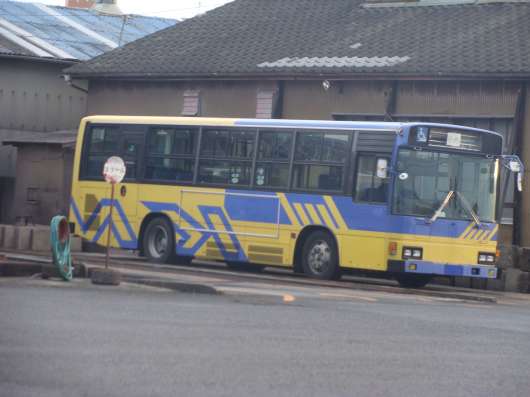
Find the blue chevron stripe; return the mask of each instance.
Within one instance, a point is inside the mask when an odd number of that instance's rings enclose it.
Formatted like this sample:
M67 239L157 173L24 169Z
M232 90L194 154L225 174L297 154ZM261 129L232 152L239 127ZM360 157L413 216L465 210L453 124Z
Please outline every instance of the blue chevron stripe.
M180 240L176 246L177 254L181 255L192 256L211 238L214 240L224 259L228 261L248 261L247 257L237 237L232 234L229 235L232 243L237 252L229 252L219 236L219 231L215 231L215 226L211 219L212 215L218 216L222 223L226 231L232 232L233 230L222 208L213 206L197 206L206 224L202 224L194 218L187 212L174 203L150 202L145 201L141 203L151 212L171 212L180 217L193 228L198 229L208 229L208 231L196 231L202 234L201 238L191 247L184 247L191 236L184 230L179 227L176 223L175 228L176 233L186 238Z
M114 208L116 209L120 219L126 229L129 239L123 239L115 224L112 225L111 232L114 236L120 247L126 249L138 249L138 240L120 203L118 200L114 200ZM98 202L94 210L87 220L88 221L84 222L80 212L73 198L71 198L70 206L83 234L86 234L94 222L101 211L105 207L109 207L111 203L111 199L103 199ZM107 215L104 220L98 228L94 236L91 240L92 242L97 243L107 229L110 222L110 217Z

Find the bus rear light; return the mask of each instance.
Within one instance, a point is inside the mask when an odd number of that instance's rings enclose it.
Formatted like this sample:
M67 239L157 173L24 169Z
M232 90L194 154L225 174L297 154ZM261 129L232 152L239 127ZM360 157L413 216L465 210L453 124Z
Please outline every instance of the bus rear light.
M397 242L390 242L388 247L389 255L394 256L397 254Z
M407 266L407 270L412 271L416 271L417 269L417 265L415 264L408 264Z

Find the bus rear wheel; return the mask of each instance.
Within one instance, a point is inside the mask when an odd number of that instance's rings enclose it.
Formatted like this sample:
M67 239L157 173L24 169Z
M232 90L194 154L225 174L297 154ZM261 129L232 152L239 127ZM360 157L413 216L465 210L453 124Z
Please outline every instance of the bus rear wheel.
M428 275L416 274L396 274L395 278L399 284L400 287L405 288L421 288L428 284L432 280L432 276Z
M322 231L315 231L309 235L303 245L302 252L302 266L305 274L312 278L327 280L337 279L341 276L338 262L338 253L334 239L329 233Z
M143 239L143 251L148 261L158 263L170 263L175 257L175 232L170 222L165 217L156 217L149 222L145 230L145 233Z

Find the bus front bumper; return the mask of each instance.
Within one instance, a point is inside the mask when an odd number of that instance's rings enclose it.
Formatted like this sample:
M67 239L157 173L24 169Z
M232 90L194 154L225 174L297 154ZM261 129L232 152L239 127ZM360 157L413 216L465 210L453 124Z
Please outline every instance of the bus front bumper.
M453 276L492 279L496 279L500 272L495 266L489 265L467 264L448 264L438 263L420 260L388 260L388 271L395 273L432 274L430 275Z

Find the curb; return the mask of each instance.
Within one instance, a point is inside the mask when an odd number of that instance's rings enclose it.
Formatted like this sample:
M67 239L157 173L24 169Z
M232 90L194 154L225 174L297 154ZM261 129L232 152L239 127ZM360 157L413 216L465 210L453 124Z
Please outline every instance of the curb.
M32 276L39 273L53 277L59 276L57 269L51 264L51 260L45 257L37 258L27 255L18 255L8 254L3 256L0 262L0 276ZM231 295L210 285L198 283L181 282L151 275L138 275L128 274L125 269L118 267L112 267L121 273L122 280L126 282L168 289L180 292L215 295ZM356 286L358 290L385 292L410 295L428 296L486 303L497 303L499 297L482 295L458 291L438 291L417 289L413 290L386 286L382 285L361 284ZM93 269L101 266L81 261L75 261L74 266L74 278L89 278ZM257 277L242 273L237 276L253 279L258 278L261 280L277 281L275 277ZM309 285L294 278L289 280L289 283ZM180 269L188 273L190 269Z
M130 275L122 273L122 281L125 282L154 287L163 288L179 292L186 293L216 295L222 295L222 292L211 286L203 284L193 283L185 283L166 280L159 278L145 278L143 277Z

